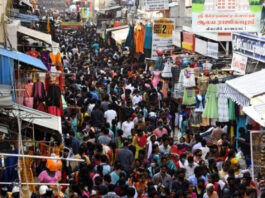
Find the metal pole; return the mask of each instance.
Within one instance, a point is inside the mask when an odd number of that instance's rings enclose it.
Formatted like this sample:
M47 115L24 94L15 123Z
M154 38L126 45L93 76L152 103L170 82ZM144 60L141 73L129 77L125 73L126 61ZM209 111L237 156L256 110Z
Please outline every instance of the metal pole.
M41 159L45 159L60 160L73 161L80 162L84 162L84 160L82 159L67 158L55 157L40 156L20 154L6 153L0 153L0 156L15 157L24 157L28 158Z

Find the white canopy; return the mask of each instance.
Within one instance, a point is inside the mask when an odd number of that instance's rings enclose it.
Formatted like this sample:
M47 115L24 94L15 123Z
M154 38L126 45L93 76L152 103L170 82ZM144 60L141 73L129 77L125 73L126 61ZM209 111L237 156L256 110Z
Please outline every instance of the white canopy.
M258 105L246 107L243 108L243 112L247 115L252 119L263 127L265 127L265 104L262 104Z
M114 31L112 31L112 38L119 44L123 44L121 43L125 42L126 39L129 31L129 28L128 27L126 28Z
M250 74L234 79L226 81L226 84L228 84L228 87L226 91L226 95L234 101L239 104L243 106L249 106L250 102L251 99L258 96L263 95L265 92L265 77L264 79L265 74L265 70L261 70L261 71Z
M21 119L26 122L27 122L40 126L59 132L61 135L62 133L62 128L61 121L61 117L56 116L40 111L17 104L14 104L13 107L12 113L11 115L15 117L16 116L20 114Z
M43 41L48 44L52 45L52 39L50 34L48 34L38 31L22 26L19 26L17 31L21 33L37 39Z
M0 84L0 107L7 107L12 106L12 99L11 90L11 86L7 85Z

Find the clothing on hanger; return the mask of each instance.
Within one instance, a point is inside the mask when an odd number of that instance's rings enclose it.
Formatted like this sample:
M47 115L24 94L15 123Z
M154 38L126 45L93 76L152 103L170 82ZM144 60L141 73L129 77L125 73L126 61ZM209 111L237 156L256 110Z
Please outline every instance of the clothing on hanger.
M216 84L209 84L206 95L207 100L204 111L202 117L207 118L217 119L218 117L218 105L217 94L218 88Z
M41 55L41 59L44 65L47 67L48 71L50 71L51 67L51 61L49 55L50 52L48 51L43 51L39 54Z
M149 24L146 24L145 26L145 30L144 45L144 49L151 49L152 47L152 26L149 22Z
M228 103L228 99L225 94L225 90L227 85L225 84L218 84L218 111L219 119L218 117L219 122L228 122L229 120L229 116Z
M139 53L143 53L144 51L144 43L145 29L143 24L139 24L139 25L135 27L134 32L134 39L136 47L136 52Z
M172 66L172 62L171 64L168 60L165 64L164 68L162 72L162 77L165 78L172 78L172 74L171 70Z
M205 107L205 95L203 94L197 94L195 95L196 103L195 112L203 112Z

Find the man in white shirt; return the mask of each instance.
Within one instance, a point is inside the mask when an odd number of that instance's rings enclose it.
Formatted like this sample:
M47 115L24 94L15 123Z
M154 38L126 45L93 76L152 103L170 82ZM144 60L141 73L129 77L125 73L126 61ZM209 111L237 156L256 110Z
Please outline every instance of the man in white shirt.
M107 123L109 123L110 127L112 124L112 120L116 119L117 115L117 112L116 111L112 109L112 105L110 105L112 104L108 105L108 109L106 112L105 110L104 117L105 118Z
M132 117L129 117L127 120L122 123L122 127L121 128L123 132L123 133L122 137L127 138L130 136L131 136L131 131L134 127L134 123L132 119Z
M189 157L188 157L187 161L188 163L184 165L184 167L186 170L186 178L188 178L194 174L194 170L196 166L197 168L198 164L193 161L193 157L191 156Z

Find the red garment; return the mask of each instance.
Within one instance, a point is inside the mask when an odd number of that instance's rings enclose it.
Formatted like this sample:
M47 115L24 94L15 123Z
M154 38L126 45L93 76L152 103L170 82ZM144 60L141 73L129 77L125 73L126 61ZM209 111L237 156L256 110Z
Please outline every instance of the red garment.
M61 109L55 106L48 106L48 113L49 113L56 116L61 116Z
M39 52L35 50L32 50L27 52L28 55L33 57L38 58L39 54Z
M147 138L145 134L144 134L140 137L136 136L136 140L137 144L141 147L144 147L145 146L147 142Z

